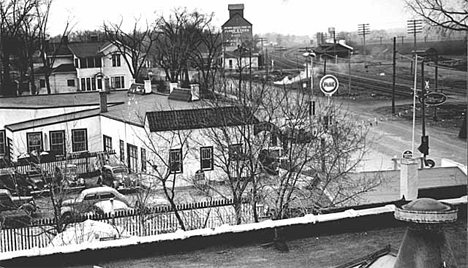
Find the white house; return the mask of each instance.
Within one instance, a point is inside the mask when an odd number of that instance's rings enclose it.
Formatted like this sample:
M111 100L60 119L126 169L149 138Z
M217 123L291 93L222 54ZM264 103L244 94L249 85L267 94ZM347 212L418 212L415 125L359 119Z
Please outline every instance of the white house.
M110 93L102 92L29 96L13 98L0 98L0 116L3 123L0 127L0 157L8 161L16 161L20 155L34 152L49 151L60 156L83 151L91 152L115 150L118 158L129 167L132 172L155 172L150 164L167 168L179 178L179 184L189 180L200 170L204 171L206 178L216 180L220 178L220 172L213 163L214 155L223 153L230 145L237 146L242 143L226 144L225 149L214 145L204 133L208 129L220 127L235 127L239 125L250 125L252 129L256 119L252 117L246 121L237 119L246 111L237 107L208 107L200 101L178 100L166 95L152 93L144 95L131 94L126 91L111 91Z
M129 57L119 53L117 47L109 42L98 41L80 42L68 42L66 37L63 44L48 44L49 47L47 56L49 60L53 64L49 79L52 93L61 93L81 91L90 91L120 89L129 88L132 80L132 76L124 57ZM43 66L35 70L36 78L36 86L40 95L46 92L46 84L45 77L46 67Z

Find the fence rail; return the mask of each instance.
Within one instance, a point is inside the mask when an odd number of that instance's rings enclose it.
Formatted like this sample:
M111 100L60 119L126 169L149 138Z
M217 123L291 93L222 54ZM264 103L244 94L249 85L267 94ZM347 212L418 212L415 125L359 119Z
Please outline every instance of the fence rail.
M158 208L144 214L135 210L115 212L115 214L97 215L80 219L81 220L90 219L107 223L124 231L131 236L147 236L174 232L181 227L173 210L166 208ZM225 224L236 225L236 218L232 200L215 200L210 202L201 202L179 205L178 211L187 230L218 227ZM56 236L56 232L54 228L54 218L40 219L32 222L31 226L19 228L6 228L0 230L0 252L6 252L48 247L52 239ZM253 214L249 202L245 199L241 205L242 217L242 223L249 223L253 222Z

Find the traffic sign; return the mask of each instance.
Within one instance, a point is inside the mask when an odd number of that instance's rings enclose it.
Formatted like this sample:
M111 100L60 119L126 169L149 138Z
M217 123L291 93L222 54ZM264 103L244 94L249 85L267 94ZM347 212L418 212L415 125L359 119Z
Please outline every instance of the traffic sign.
M339 82L337 78L335 76L331 75L326 75L322 77L319 84L321 91L326 95L331 96L337 91L339 86Z
M403 152L402 157L402 158L407 159L411 159L413 154L412 155L412 151L411 150L407 150Z
M447 98L448 97L444 94L439 92L432 92L424 95L424 103L428 106L437 106L442 104L446 102ZM419 98L419 99L422 104L422 98Z

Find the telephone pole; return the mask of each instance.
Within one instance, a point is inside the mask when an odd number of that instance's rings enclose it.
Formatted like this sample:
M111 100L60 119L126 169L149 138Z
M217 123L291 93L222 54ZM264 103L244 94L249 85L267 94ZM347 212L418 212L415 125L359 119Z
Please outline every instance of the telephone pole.
M370 28L369 23L365 23L367 24L359 24L358 27L358 35L362 35L363 37L363 47L364 63L365 68L366 66L366 54L365 37L366 35L370 34Z
M413 56L416 57L417 55L417 53L416 48L417 50L416 39L417 33L421 33L422 31L422 20L408 20L407 23L407 33L409 34L413 34L414 39L413 50ZM413 64L412 62L411 71L413 75Z

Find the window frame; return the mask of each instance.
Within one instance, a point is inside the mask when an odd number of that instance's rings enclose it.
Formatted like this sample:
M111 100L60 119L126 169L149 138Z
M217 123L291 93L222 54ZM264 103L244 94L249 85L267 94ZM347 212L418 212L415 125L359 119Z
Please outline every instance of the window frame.
M7 142L6 131L4 130L0 130L0 156L6 156L7 154Z
M141 154L141 170L142 172L146 172L147 170L147 166L146 149L144 148L140 148Z
M138 147L134 145L127 143L127 155L128 169L130 173L134 173L138 171Z
M228 147L229 159L231 161L238 161L242 160L242 156L243 152L242 143L238 143L234 144L230 144Z
M54 131L49 131L49 141L50 151L57 152L59 152L59 150L55 150L51 147L56 146L61 146L62 148L60 154L56 154L59 155L66 155L66 140L65 131L63 130L56 130ZM58 133L62 134L63 139L61 144L59 143L57 144L53 143L53 135Z
M119 142L120 157L119 157L121 162L125 163L125 143L124 141L120 139Z
M214 167L213 146L203 146L205 147L200 147L200 170L206 171L209 170L213 170L214 168ZM203 154L205 150L209 150L209 157L205 157L207 156ZM209 165L208 167L204 167L204 161L209 161Z
M103 135L103 150L106 152L108 152L112 151L112 137L105 135Z
M87 151L88 149L88 138L87 129L85 128L81 128L79 129L72 129L71 133L72 135L72 152L76 152ZM76 141L77 135L77 133L81 132L82 130L84 133L84 141ZM79 144L83 144L84 146L84 150L78 150L81 148L77 147Z
M121 58L120 60L121 54L117 53L114 54L112 54L112 67L121 67Z
M183 166L182 153L182 149L180 148L176 149L170 149L169 152L169 160L168 162L169 166L170 174L178 174L183 173ZM179 163L179 165L177 169L174 169L174 164L177 164L175 163ZM174 161L175 158L179 158L175 160Z
M38 151L37 149L36 152L38 155L42 150L43 152L43 133L41 132L28 132L26 133L27 145L27 152L30 153L36 149L31 150L30 137L30 136L35 135L40 135L40 144L38 145L32 145L35 147L39 146L40 147Z

